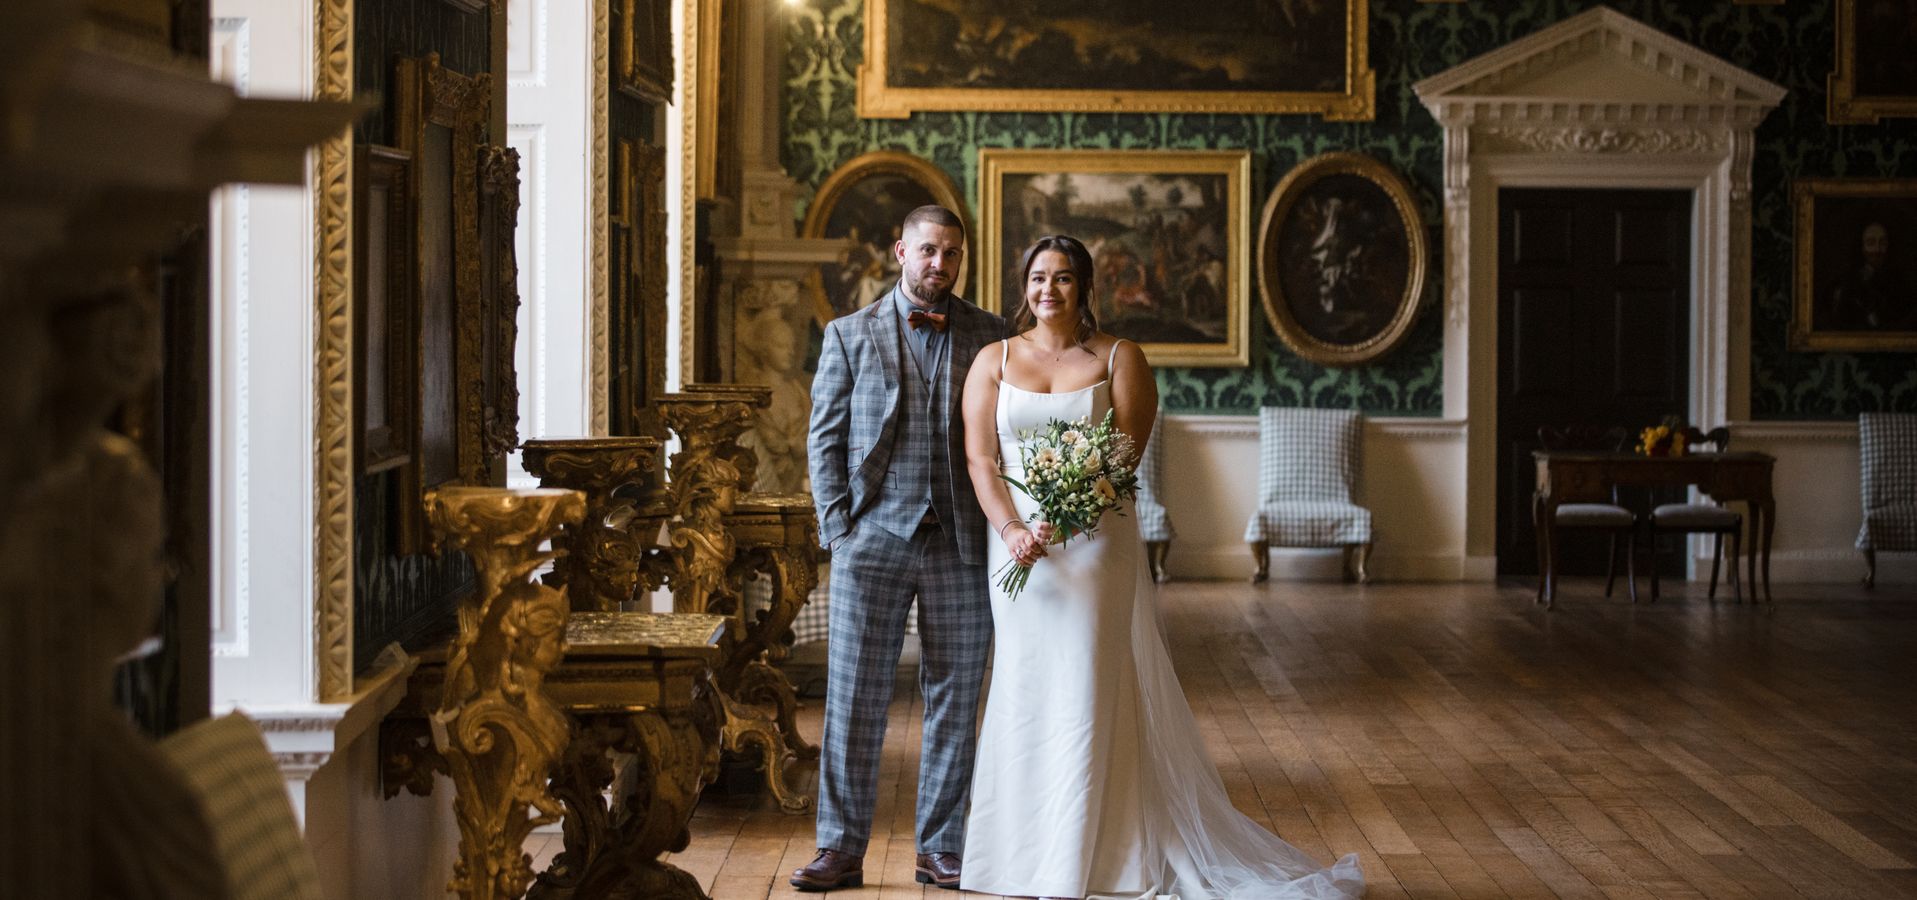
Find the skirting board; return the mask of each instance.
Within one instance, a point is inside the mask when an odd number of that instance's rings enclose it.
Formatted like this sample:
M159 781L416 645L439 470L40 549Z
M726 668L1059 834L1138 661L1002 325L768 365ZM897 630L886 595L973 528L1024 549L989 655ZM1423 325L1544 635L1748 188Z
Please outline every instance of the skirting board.
M1240 544L1236 549L1184 547L1173 540L1167 560L1167 568L1173 580L1248 580L1255 569L1255 563L1248 546ZM1481 566L1470 565L1466 557L1443 554L1409 555L1381 554L1375 551L1368 564L1373 581L1437 581L1490 580L1472 577ZM1270 553L1270 578L1280 581L1341 581L1342 551L1292 548L1271 548Z

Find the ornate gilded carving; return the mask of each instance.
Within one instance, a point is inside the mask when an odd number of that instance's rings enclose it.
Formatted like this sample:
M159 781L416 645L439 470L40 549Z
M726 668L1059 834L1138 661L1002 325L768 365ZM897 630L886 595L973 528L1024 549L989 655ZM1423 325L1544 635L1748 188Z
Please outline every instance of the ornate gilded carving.
M400 539L405 552L420 552L425 543L418 502L426 489L450 481L473 485L491 484L493 459L487 439L487 405L498 402L499 393L488 390L488 358L496 348L487 337L498 332L496 319L490 314L481 237L479 171L490 105L491 76L483 73L470 77L443 67L436 53L419 58L403 58L397 61L395 137L399 146L413 155L409 198L421 217L417 258L422 278L420 295L421 371L415 376L421 385L450 384L449 392L422 395L417 417L416 460L401 470ZM428 221L440 215L425 198L439 196L442 210L450 205L450 221L438 225L451 231L435 244ZM511 352L489 371L512 381ZM446 140L428 142L428 129L445 129ZM426 367L447 365L450 356L451 371L441 376ZM450 346L436 353L434 342L450 336ZM451 459L431 448L451 446ZM450 271L450 285L439 279Z
M548 790L546 778L570 736L570 723L542 687L546 676L563 655L562 634L569 614L565 591L529 582L529 575L560 552L538 552L539 543L585 514L585 496L575 491L547 489L519 490L456 486L430 490L426 504L437 544L450 543L473 557L480 589L462 602L437 709L431 715L434 734L457 790L454 805L462 837L450 891L474 900L519 897L531 882L530 858L521 847L532 827L557 820L564 810Z
M566 529L553 543L567 552L546 578L548 585L568 587L574 610L618 610L622 602L633 599L644 579L645 558L657 535L659 519L640 514L643 508L655 506L665 490L658 472L660 441L646 437L600 438L535 440L526 442L523 459L527 470L541 479L542 486L579 490L586 496L586 512L581 524Z
M613 289L610 293L610 352L616 361L611 367L609 391L609 429L616 434L664 436L664 429L653 403L665 390L668 258L665 149L644 141L621 141L617 147L618 209L611 219L622 245L620 271L612 273Z
M451 776L445 758L435 749L432 732L423 718L390 718L382 722L379 748L383 797L390 799L403 790L418 797L432 794L434 773Z
M811 808L813 797L792 790L786 771L793 759L817 759L819 749L799 736L796 720L797 694L783 672L771 665L787 657L791 625L816 583L817 522L811 496L805 494L751 495L740 500L726 524L738 543L738 552L729 572L732 594L744 597L744 582L762 572L772 579L770 605L764 609L739 611L739 638L731 647L717 678L725 703L724 748L730 752L759 755L767 776L767 784L784 811L799 814Z
M319 700L332 701L352 693L352 428L350 371L352 359L352 150L350 129L319 144L311 158L315 206L314 403L314 517L315 654ZM315 9L314 98L350 102L353 94L352 0L319 0Z
M717 776L722 712L710 678L729 626L726 617L688 614L581 612L571 616L565 628L566 658L545 678L545 693L576 725L552 772L551 793L564 805L564 850L536 880L527 896L535 898L705 898L695 879L658 859L662 853L683 850L689 841L688 821L700 790ZM438 755L422 737L426 732L422 713L437 701L449 670L430 661L413 676L406 708L395 713L382 730L382 756L387 797L404 787L428 794ZM620 788L609 808L604 793L617 774Z
M608 207L609 185L610 0L592 0L594 36L591 92L592 96L589 167L591 180L590 205L591 228L589 234L591 265L589 275L590 305L589 381L591 430L596 435L608 434L610 372Z
M660 400L661 417L679 436L683 448L670 459L674 519L668 526L671 559L670 578L676 611L731 613L737 611L737 597L726 590L726 571L734 555L734 540L726 528L724 519L756 472L756 456L738 444L739 437L752 425L753 409L763 408L770 398L768 389L725 385L691 385L685 393L667 395Z

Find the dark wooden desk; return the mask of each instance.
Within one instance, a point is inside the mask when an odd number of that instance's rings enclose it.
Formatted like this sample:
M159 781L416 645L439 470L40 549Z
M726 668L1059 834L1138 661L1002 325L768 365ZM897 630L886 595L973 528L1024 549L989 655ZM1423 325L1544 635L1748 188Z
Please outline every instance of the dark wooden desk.
M1554 602L1556 575L1555 511L1559 505L1571 503L1610 503L1613 487L1683 487L1693 485L1720 502L1744 501L1747 505L1749 577L1753 597L1757 596L1761 561L1763 599L1770 602L1769 563L1775 514L1772 486L1773 456L1757 452L1699 453L1675 457L1649 457L1635 454L1550 451L1535 451L1536 479L1533 512L1541 560L1537 600L1550 605Z

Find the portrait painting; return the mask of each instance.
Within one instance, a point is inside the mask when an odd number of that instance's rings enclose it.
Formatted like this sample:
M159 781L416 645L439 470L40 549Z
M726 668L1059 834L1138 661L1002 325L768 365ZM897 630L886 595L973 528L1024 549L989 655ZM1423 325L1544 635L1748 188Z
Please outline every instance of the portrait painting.
M980 236L979 303L1014 319L1023 303L1020 267L1025 249L1043 235L1068 234L1083 241L1094 257L1093 305L1101 330L1138 343L1154 365L1240 367L1248 363L1248 189L1250 156L1245 151L1033 151L984 149L979 165L984 225Z
M1286 175L1267 202L1260 228L1258 258L1261 298L1275 333L1298 356L1323 365L1354 365L1377 359L1395 346L1407 333L1421 296L1426 262L1423 224L1407 185L1388 165L1363 154L1334 153L1308 159Z
M893 248L907 213L927 204L941 205L965 217L965 208L952 181L934 164L903 152L879 151L861 155L837 169L820 188L801 229L804 237L832 239L841 245L836 260L820 266L820 297L815 302L814 317L822 327L829 320L865 307L889 291L901 275ZM961 296L966 296L966 270L962 267L954 289ZM967 246L976 248L977 240L970 239Z
M1917 351L1917 267L1910 262L1917 247L1917 179L1799 179L1794 185L1796 268L1796 292L1791 330L1791 347L1798 350L1884 351L1901 352Z
M1064 111L1193 111L1249 113L1312 112L1347 121L1372 119L1375 88L1367 50L1367 4L1361 0L1225 0L1181 6L1173 16L1153 0L1124 0L1093 4L1032 3L1013 0L867 0L866 57L859 71L861 117L903 117L916 110Z
M1917 54L1912 48L1917 46L1917 0L1836 0L1836 68L1828 80L1829 121L1834 124L1865 124L1878 122L1881 117L1917 117Z

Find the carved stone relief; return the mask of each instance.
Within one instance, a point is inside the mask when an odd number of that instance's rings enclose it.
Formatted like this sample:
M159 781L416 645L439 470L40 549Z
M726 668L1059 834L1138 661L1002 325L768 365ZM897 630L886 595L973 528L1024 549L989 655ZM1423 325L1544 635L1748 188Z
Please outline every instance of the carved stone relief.
M809 313L801 303L800 284L790 280L750 281L740 286L735 305L735 382L762 385L772 388L772 404L757 414L753 426L740 443L757 451L760 463L753 491L788 494L806 489L806 440L811 407L809 395L810 375L803 369L803 335Z

